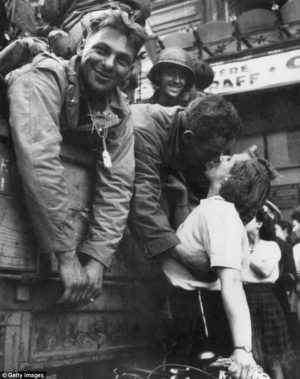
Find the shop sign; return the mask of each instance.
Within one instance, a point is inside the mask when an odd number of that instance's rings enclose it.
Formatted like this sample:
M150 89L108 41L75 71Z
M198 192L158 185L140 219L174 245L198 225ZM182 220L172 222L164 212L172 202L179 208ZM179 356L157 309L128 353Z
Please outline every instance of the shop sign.
M251 91L287 85L300 82L300 49L290 51L274 53L258 57L247 57L237 60L228 62L216 63L211 64L215 74L213 84L205 91L213 93L234 93Z

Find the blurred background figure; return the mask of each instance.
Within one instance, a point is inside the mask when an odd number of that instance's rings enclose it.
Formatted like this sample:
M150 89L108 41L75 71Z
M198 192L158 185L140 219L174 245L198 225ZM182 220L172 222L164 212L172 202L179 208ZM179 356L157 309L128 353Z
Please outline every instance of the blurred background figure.
M280 220L276 222L275 227L275 232L277 237L282 239L282 240L292 244L291 236L292 234L292 225L289 221L285 220Z
M210 65L207 62L203 61L195 61L194 64L194 69L195 77L194 86L197 91L204 91L213 82L214 76L214 72Z
M186 106L187 104L186 93L194 86L194 65L191 57L184 49L173 47L168 47L161 51L153 65L148 75L149 79L156 88L155 92L151 98L141 101L144 103L158 104L169 107L177 105Z
M279 263L281 256L280 248L274 240L275 236L275 231L274 224L270 216L262 209L251 222L246 227L248 235L250 247L250 265L244 276L245 282L245 291L249 306L252 322L253 342L253 351L254 357L258 364L265 368L267 373L274 379L292 379L293 358L293 350L291 340L288 331L285 317L280 304L273 292L274 283L279 278Z
M88 34L91 20L98 17L104 13L108 13L113 9L119 9L130 16L138 23L144 26L146 19L151 15L151 0L118 0L114 1L104 0L40 0L2 0L0 3L0 47L13 40L19 37L27 37L31 36L49 38L49 44L53 52L57 55L65 59L69 59L72 55L75 55L81 42Z
M191 101L196 97L202 94L204 90L210 86L213 81L214 77L214 72L210 65L206 62L201 60L194 62L194 85L191 89L187 94L187 104Z
M135 102L135 91L138 86L138 74L134 72L132 72L123 82L120 86L121 91L125 94L127 98L129 103L132 104Z
M275 230L275 240L279 245L281 252L281 258L279 262L279 277L276 281L274 287L274 292L278 299L282 307L286 320L290 336L295 349L298 349L300 338L300 326L295 312L292 305L294 300L297 283L297 279L296 268L293 253L292 241L291 240L292 226L290 222L286 220L279 220L274 224Z
M292 212L291 217L292 221L294 238L293 241L293 255L296 267L297 275L297 290L295 294L295 296L293 300L294 310L296 311L299 323L300 323L300 207L298 207Z
M293 245L300 243L300 207L296 207L292 212L291 214L292 228L292 237Z
M263 209L270 217L275 223L278 221L280 221L282 217L282 214L279 208L273 203L269 200L267 200L264 205L263 208Z
M293 226L292 231L294 235L293 244L293 254L295 262L297 272L298 282L300 279L300 207L298 207L292 212L291 217Z
M3 32L5 35L6 43L19 37L32 36L36 36L36 30L38 25L37 18L37 10L36 6L38 1L35 2L26 0L7 0L1 2L1 10L0 14L1 20L0 24L1 24L0 31L3 27Z

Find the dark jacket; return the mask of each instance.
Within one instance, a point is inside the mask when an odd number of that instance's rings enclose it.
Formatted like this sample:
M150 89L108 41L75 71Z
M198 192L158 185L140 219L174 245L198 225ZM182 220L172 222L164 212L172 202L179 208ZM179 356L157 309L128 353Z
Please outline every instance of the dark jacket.
M162 205L162 190L168 180L169 175L175 176L177 180L180 180L184 186L187 186L184 173L185 168L183 160L181 158L179 146L179 137L182 132L183 124L183 108L178 106L174 107L163 107L157 104L133 104L131 107L135 139L135 154L136 170L134 191L134 195L131 204L129 223L131 229L139 244L144 252L146 257L153 257L164 252L180 243L174 229L171 225L167 210ZM189 193L189 197L193 197L193 193Z
M274 290L275 294L278 298L285 312L290 313L290 305L287 293L287 291L295 290L297 282L297 278L295 262L293 256L293 250L291 245L285 241L279 238L276 238L276 242L277 242L280 248L281 252L281 258L279 262L280 275L276 282L275 281Z

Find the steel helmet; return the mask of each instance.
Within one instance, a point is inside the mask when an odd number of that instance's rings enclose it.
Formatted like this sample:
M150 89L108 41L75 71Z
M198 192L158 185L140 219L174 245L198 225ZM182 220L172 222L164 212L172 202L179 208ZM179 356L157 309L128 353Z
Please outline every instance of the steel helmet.
M152 83L159 87L160 85L159 81L160 81L159 75L164 65L169 64L173 64L184 68L187 74L187 82L185 87L185 91L189 89L193 86L194 82L194 78L193 61L190 55L184 50L180 48L173 47L169 47L162 50L158 56L151 69L148 76Z

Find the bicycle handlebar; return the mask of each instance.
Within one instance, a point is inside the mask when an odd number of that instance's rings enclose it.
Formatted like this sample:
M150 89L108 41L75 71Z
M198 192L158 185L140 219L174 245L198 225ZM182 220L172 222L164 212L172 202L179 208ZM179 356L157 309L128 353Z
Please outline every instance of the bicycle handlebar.
M217 360L209 365L209 367L216 368L227 371L230 366L233 362L230 358L218 358ZM264 373L262 368L259 366L258 365L258 370L254 372L251 379L271 379L268 374Z
M215 377L205 370L195 367L187 365L183 365L174 363L174 364L168 363L170 364L163 364L158 366L152 370L141 368L133 367L129 368L118 368L114 369L115 379L136 379L173 378L185 378L190 377L191 370L197 371L201 374L206 376L206 377L215 378ZM215 361L207 366L208 369L217 369L220 374L222 370L225 375L224 378L231 378L228 369L233 362L230 358L220 358ZM264 373L262 368L258 366L258 370L254 372L251 379L271 379L266 373ZM168 367L170 376L164 371L162 376L158 371L162 369L166 370Z

